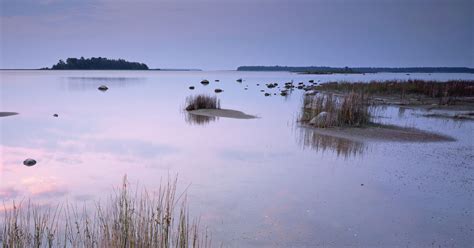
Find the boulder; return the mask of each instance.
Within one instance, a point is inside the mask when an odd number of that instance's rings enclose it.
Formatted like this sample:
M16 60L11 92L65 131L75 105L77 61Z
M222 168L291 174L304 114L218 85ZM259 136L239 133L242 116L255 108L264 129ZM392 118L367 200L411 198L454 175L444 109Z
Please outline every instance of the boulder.
M218 88L214 90L215 93L219 93L223 92L223 90Z
M236 80L237 82L241 83L243 80L244 79L240 78Z
M37 163L36 160L29 158L25 160L24 160L23 164L26 166L33 166Z
M189 88L190 90L194 90L196 88L194 86L190 86Z
M209 83L209 81L207 80L202 80L201 83L203 85L208 85Z

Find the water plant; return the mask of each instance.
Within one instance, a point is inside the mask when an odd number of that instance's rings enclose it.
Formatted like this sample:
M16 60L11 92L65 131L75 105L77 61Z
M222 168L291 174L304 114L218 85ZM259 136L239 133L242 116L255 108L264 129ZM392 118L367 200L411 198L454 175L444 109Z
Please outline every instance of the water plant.
M474 80L452 80L446 81L424 80L416 80L390 80L380 81L360 82L332 82L324 83L313 87L317 90L345 92L354 92L367 94L392 95L398 94L402 98L409 94L422 95L435 98L450 97L470 97L474 96Z
M189 111L201 109L220 109L220 101L217 97L213 96L203 95L205 94L199 94L201 95L196 95L190 96L186 98L186 104L185 102L186 107L185 110Z
M59 204L55 206L38 205L30 201L26 202L15 203L7 208L5 204L1 215L0 246L5 247L159 247L163 248L174 247L210 247L211 239L206 229L201 229L198 221L190 219L185 194L178 195L176 190L177 180L169 180L153 194L146 190L141 191L130 188L128 181L124 176L122 186L112 194L105 205L98 203L92 208L86 206L82 209L68 204Z
M335 96L332 94L327 94L305 95L303 99L303 104L302 111L298 120L303 123L312 125L321 128L334 127L349 126L353 127L356 126L358 127L366 125L370 123L371 119L369 108L368 99L365 94L352 93L341 96Z

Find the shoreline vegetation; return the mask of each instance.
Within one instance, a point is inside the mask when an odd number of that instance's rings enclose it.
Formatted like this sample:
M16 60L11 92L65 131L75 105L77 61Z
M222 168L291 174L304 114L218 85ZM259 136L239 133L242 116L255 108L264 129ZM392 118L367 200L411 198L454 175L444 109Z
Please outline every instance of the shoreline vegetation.
M419 80L388 80L384 81L356 82L329 82L311 86L307 89L319 92L346 95L352 93L357 93L367 95L372 105L393 105L419 107L438 108L449 108L463 110L474 110L474 80L457 80L441 81Z
M397 68L393 67L339 67L317 66L300 66L296 67L290 66L239 66L236 71L283 71L299 73L304 74L353 74L376 73L386 72L395 73L474 73L474 68L462 67L401 67Z
M40 205L30 201L15 203L10 207L4 205L0 212L0 246L5 247L161 247L165 248L172 247L186 248L191 247L211 247L211 237L206 228L200 228L199 220L190 218L185 193L177 195L177 179L169 180L166 184L162 184L156 192L131 188L125 176L122 185L110 195L109 199L104 205L99 202L79 208L70 204L46 205Z
M361 93L352 92L348 94L340 96L335 96L330 93L321 93L314 95L305 95L303 99L303 107L298 121L301 123L303 128L312 128L317 134L360 142L367 140L376 140L400 142L425 142L456 141L451 137L414 128L382 124L374 122L372 113L377 107L370 104L367 96Z

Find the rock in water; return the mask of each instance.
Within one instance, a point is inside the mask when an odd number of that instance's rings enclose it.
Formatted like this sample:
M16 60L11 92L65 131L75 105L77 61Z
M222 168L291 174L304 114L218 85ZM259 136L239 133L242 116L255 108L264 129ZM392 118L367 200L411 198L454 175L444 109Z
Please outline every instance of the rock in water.
M266 96L270 96L270 93L265 93L264 95Z
M190 90L194 90L196 88L194 86L190 86L189 88Z
M244 79L240 78L236 80L237 82L241 83L243 80Z
M220 93L224 91L221 89L215 89L214 92L216 93Z
M203 85L208 85L209 83L209 81L207 80L202 80L201 83Z
M311 119L309 123L309 124L317 126L323 126L324 122L325 123L328 116L328 113L323 111L324 112L321 112L316 116Z
M58 117L58 114L53 114L53 117Z
M107 91L108 89L108 87L104 85L102 85L98 87L98 90L103 91Z
M23 164L26 166L33 166L37 163L36 160L29 158L25 160L24 160Z

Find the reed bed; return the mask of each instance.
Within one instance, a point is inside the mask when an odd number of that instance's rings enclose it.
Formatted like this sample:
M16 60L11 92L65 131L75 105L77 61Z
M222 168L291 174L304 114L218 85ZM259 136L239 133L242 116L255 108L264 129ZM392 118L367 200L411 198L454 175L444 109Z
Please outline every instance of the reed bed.
M169 181L160 187L156 193L152 194L145 190L141 191L131 189L125 177L122 186L112 194L105 206L97 202L93 208L86 207L82 209L66 204L61 204L54 207L37 205L29 201L25 203L13 204L12 208L4 207L2 214L0 236L0 245L5 248L10 247L158 247L162 248L175 247L211 247L211 239L206 229L200 229L199 221L190 219L185 195L176 195L176 180Z
M186 104L185 102L186 107L185 110L189 111L201 109L220 109L220 101L217 97L213 96L203 95L205 94L199 94L201 95L196 95L190 96L186 98Z
M368 99L365 94L351 93L346 95L337 97L332 94L317 94L313 96L309 95L305 95L303 99L303 108L299 120L303 123L309 124L320 128L350 126L353 127L355 126L360 127L369 124L371 121L371 115L369 109Z
M328 91L349 92L354 92L366 94L393 95L399 95L403 98L407 95L411 94L416 95L422 95L433 98L456 97L470 97L474 96L474 80L454 80L444 81L422 80L387 80L385 81L357 82L330 82L315 86L315 89Z

